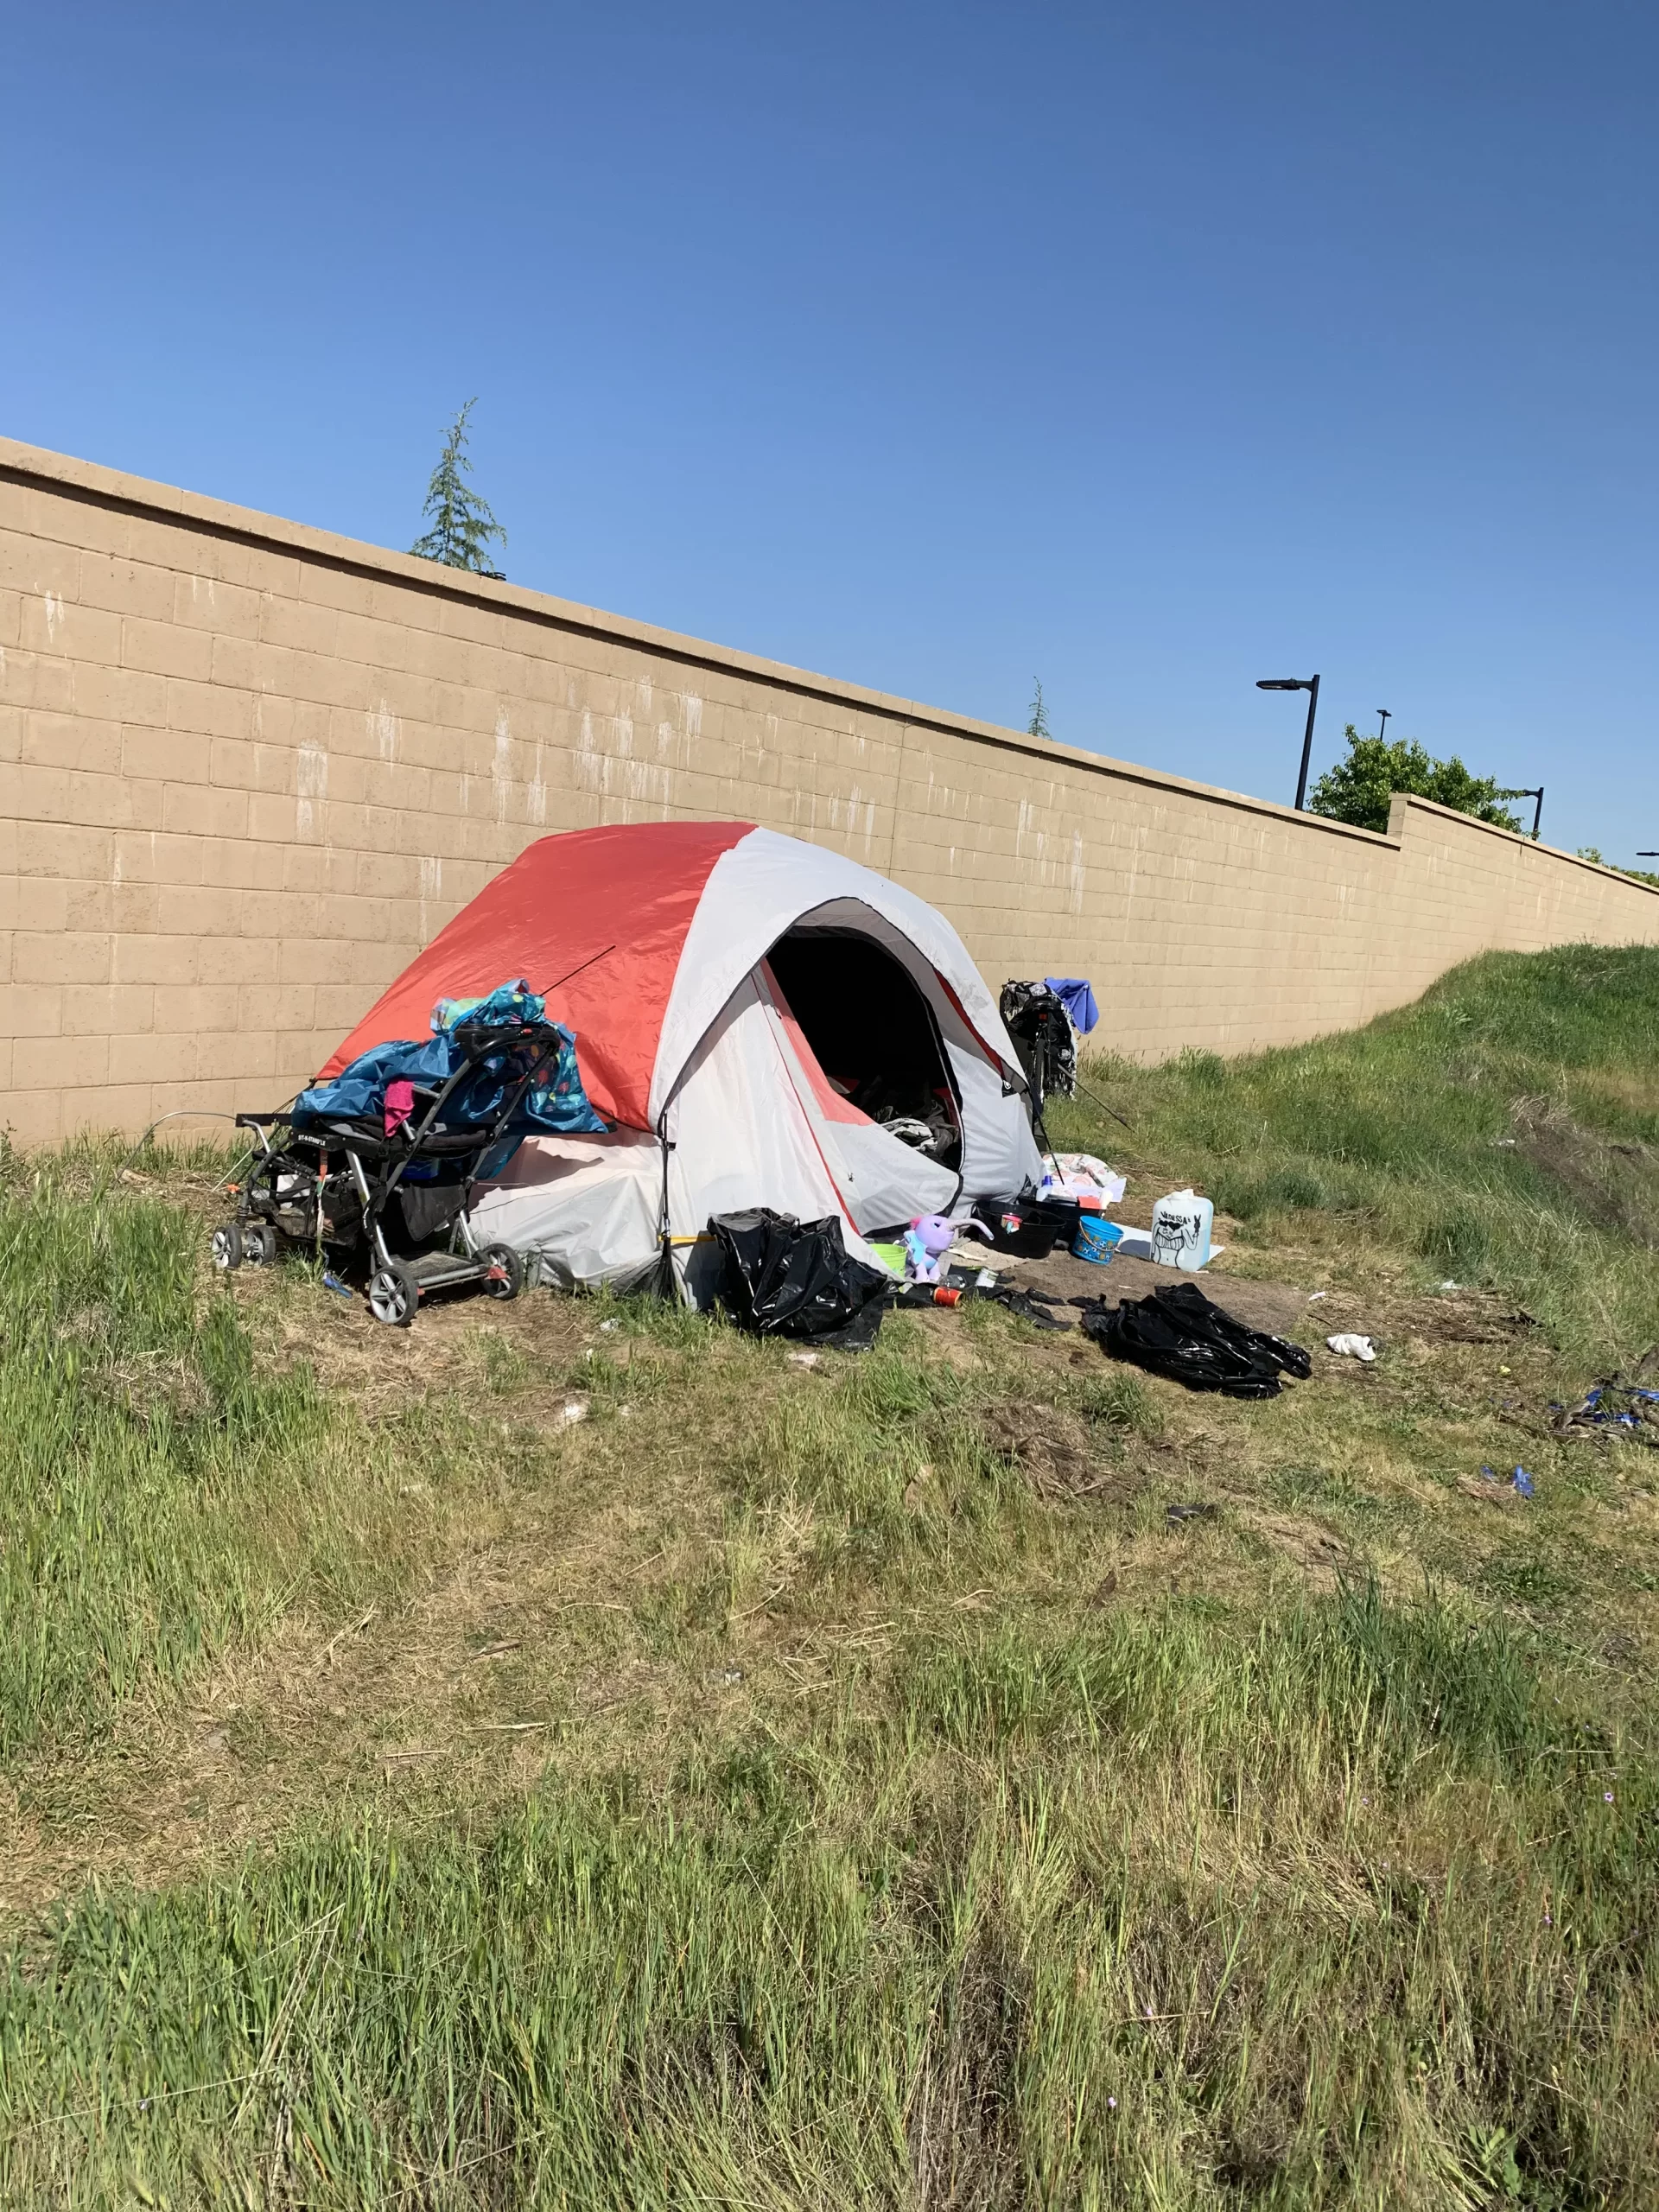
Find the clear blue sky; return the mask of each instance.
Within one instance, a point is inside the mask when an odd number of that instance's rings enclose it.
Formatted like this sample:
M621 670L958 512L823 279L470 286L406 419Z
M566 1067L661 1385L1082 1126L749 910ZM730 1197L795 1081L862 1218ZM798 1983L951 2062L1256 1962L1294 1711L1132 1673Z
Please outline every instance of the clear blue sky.
M512 532L503 564L512 580L974 715L1021 725L1039 675L1058 737L1271 798L1292 797L1301 702L1255 691L1255 677L1322 671L1321 761L1388 706L1391 727L1510 783L1547 785L1546 836L1624 860L1659 840L1656 372L1659 365L1659 16L1650 2L1166 0L1160 6L668 4L138 6L62 1L7 13L1 140L0 429L24 439L393 546L408 546L446 419L476 392L475 479Z

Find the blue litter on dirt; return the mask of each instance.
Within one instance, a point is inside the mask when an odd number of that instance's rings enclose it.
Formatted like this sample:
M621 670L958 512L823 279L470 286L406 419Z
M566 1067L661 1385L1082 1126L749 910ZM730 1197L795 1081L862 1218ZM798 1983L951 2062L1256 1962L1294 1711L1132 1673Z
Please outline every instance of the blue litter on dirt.
M350 1300L354 1295L349 1286L331 1271L325 1271L321 1279L324 1288Z
M1508 1480L1510 1484L1522 1498L1531 1499L1535 1494L1534 1478L1523 1467L1516 1465ZM1491 1466L1483 1464L1480 1469L1482 1478L1496 1484L1504 1481Z

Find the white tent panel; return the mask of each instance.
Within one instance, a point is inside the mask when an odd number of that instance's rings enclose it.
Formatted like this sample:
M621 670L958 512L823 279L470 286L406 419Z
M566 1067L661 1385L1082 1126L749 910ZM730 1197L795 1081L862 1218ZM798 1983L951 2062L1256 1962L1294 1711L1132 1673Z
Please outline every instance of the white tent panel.
M1008 1090L1001 1071L979 1053L946 1041L946 1049L961 1095L963 1128L962 1188L968 1205L976 1197L1013 1198L1029 1186L1040 1186L1045 1164L1031 1130L1023 1092Z
M611 1135L538 1136L526 1139L497 1181L479 1189L472 1219L480 1242L502 1241L525 1255L539 1254L543 1278L568 1288L595 1287L602 1281L624 1280L656 1264L662 1182L662 1154L657 1139L643 1133L620 1130Z
M651 1114L657 1116L698 1041L741 981L783 934L804 917L842 901L855 901L887 920L956 991L975 1030L1016 1071L1019 1064L991 996L957 932L938 911L876 873L830 851L759 828L720 856L711 870L685 940L662 1028L651 1096Z

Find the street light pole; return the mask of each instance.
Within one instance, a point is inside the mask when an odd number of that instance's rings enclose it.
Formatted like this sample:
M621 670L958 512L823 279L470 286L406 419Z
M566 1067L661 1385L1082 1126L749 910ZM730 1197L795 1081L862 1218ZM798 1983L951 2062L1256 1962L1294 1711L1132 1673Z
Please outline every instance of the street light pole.
M1386 734L1386 721L1392 717L1391 710L1377 709L1379 716L1379 741L1384 741Z
M1541 787L1519 787L1498 791L1496 796L1502 798L1531 796L1535 798L1535 818L1531 833L1532 842L1538 842L1544 790Z
M1256 688L1270 690L1294 691L1306 690L1310 696L1295 802L1296 810L1306 810L1305 803L1320 679L1317 673L1308 679L1258 679Z
M1317 709L1320 677L1317 672L1309 683L1309 702L1295 804L1297 810L1304 810Z

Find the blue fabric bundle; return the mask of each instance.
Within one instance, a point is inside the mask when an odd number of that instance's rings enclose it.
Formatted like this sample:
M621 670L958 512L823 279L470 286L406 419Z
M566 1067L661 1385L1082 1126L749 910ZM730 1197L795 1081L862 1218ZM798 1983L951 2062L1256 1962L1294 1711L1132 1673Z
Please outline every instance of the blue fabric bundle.
M1090 983L1085 979L1050 977L1044 978L1046 987L1061 999L1074 1027L1080 1034L1088 1034L1097 1023L1098 1010Z
M359 1057L334 1079L302 1092L291 1111L296 1126L319 1120L349 1120L384 1115L387 1084L402 1078L434 1090L448 1082L465 1061L456 1033L463 1025L480 1027L545 1020L545 1001L521 980L499 986L481 1000L442 1000L433 1011L431 1037L424 1042L391 1040ZM603 1133L607 1126L590 1105L582 1082L572 1032L556 1023L561 1044L513 1114L509 1133ZM522 1080L539 1047L528 1039L507 1044L486 1057L447 1104L443 1119L448 1128L488 1127L497 1118L512 1088Z

